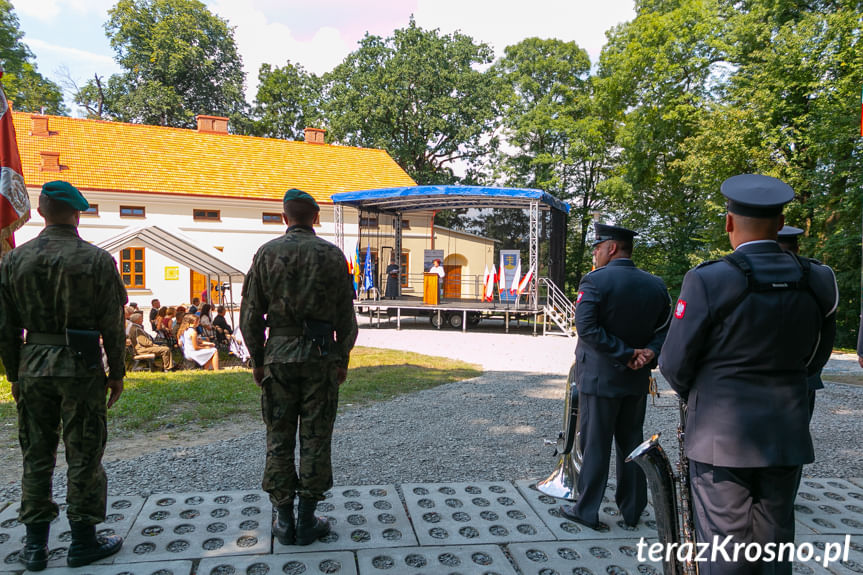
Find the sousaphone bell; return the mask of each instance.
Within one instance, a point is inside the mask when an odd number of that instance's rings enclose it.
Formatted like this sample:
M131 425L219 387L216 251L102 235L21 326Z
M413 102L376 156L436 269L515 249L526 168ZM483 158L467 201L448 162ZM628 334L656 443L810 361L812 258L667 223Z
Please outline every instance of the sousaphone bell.
M580 444L578 398L578 391L574 384L576 375L577 362L574 362L570 369L565 388L563 429L559 434L556 441L545 440L546 444L557 446L553 455L559 457L554 470L548 478L537 483L536 487L541 492L556 498L574 500L578 497L577 486L578 475L582 467L582 452Z

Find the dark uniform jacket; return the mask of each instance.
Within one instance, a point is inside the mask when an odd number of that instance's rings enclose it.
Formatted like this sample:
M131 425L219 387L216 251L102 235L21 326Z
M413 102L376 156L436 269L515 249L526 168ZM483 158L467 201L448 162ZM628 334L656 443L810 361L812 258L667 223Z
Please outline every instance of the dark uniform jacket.
M807 376L816 373L829 359L835 335L835 309L839 295L832 269L812 261L809 280L811 289L784 289L750 292L737 305L733 305L747 289L746 275L731 263L722 260L703 263L686 274L659 364L662 374L688 404L685 451L689 459L722 467L760 467L801 465L815 460L808 425L809 417ZM745 243L736 252L747 256L757 283L780 285L801 280L802 270L794 255L783 252L774 241Z
M299 363L317 357L318 353L310 340L301 336L281 335L265 338L265 328L300 328L306 319L332 323L337 342L327 358L346 367L358 332L353 306L354 292L345 257L341 250L333 244L316 236L312 227L292 226L286 234L263 245L256 254L243 286L243 298L241 306L240 326L254 366L276 363Z
M0 352L10 380L16 381L19 376L42 377L62 376L69 377L88 377L94 375L69 347L48 345L23 345L22 328L35 333L64 334L67 328L96 330L100 331L112 380L124 377L125 336L123 306L127 302L126 292L115 263L109 253L81 239L74 226L53 225L45 228L37 237L6 254L0 263Z
M576 379L578 392L607 397L618 397L647 394L651 364L635 371L626 366L636 348L651 348L658 357L667 331L670 315L670 297L664 283L660 278L638 269L630 259L619 258L587 274L580 283L576 311L576 325L578 336L576 351Z

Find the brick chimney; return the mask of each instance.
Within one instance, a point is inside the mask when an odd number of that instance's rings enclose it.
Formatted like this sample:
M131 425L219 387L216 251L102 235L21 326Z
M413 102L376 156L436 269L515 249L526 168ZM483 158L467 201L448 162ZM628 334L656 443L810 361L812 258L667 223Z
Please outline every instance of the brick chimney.
M199 132L210 133L215 133L228 134L228 124L229 118L225 117L202 115L196 116L197 122L197 128Z
M326 130L308 127L306 127L304 131L304 140L306 143L321 144L325 144L325 136Z
M60 172L61 168L59 159L60 155L60 152L42 151L40 152L41 166L41 171Z
M37 136L49 136L50 134L48 123L49 119L47 116L37 115L31 115L32 127L32 135Z

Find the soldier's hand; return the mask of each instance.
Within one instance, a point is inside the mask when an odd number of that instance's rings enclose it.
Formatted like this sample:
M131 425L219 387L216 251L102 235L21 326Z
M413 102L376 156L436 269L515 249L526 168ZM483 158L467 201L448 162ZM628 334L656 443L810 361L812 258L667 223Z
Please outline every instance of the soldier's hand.
M124 386L122 379L109 379L107 382L107 387L110 393L107 404L107 408L111 408L113 405L119 398L122 393Z
M341 367L339 367L337 371L337 379L338 385L341 385L346 380L347 372L347 368Z
M11 393L16 404L18 403L19 398L20 394L19 383L17 382L11 382Z
M861 368L863 368L863 356L859 356L858 354L858 362Z
M257 386L261 387L263 382L265 378L265 372L263 367L254 367L252 371L254 380Z

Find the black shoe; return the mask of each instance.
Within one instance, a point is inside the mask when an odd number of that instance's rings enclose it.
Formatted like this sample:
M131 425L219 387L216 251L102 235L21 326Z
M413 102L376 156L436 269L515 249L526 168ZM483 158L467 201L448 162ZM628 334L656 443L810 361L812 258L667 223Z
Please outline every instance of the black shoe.
M296 545L309 545L330 532L331 528L326 518L315 517L314 513L317 503L315 500L300 498L296 528L295 541Z
M291 504L276 507L277 515L273 522L273 533L277 540L283 545L294 545L295 541L295 523L293 501Z
M607 526L599 522L592 523L584 520L574 512L574 505L561 505L559 509L562 516L571 521L598 531L607 530Z
M95 526L82 524L74 522L70 522L72 533L72 542L69 548L67 558L67 566L72 567L85 566L116 553L121 549L123 542L122 537L115 535L97 536L95 532Z
M25 546L20 555L20 561L25 564L27 571L39 571L44 570L47 566L49 553L49 549L47 544L50 527L50 523L40 523L26 526L27 532L25 540Z

